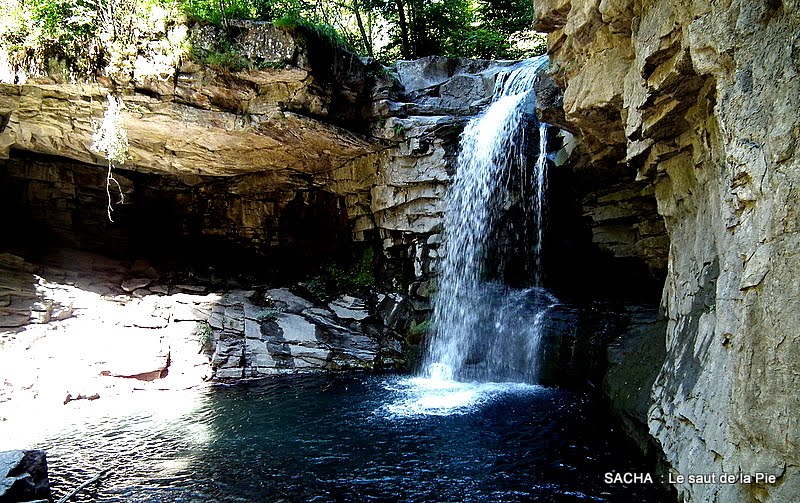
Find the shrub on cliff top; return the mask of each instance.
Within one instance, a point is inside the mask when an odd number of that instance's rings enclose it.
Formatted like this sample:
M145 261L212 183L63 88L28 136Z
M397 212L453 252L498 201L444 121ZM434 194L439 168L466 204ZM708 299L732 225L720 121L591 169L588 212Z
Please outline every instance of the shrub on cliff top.
M318 42L324 45L356 52L356 48L335 28L329 24L315 22L293 13L290 13L275 20L273 24L277 27L292 32L300 33L313 43Z
M235 19L273 21L284 16L302 16L308 14L309 4L298 0L177 0L180 4L181 8L189 19L218 25L222 25L228 20Z
M36 74L48 73L53 76L52 69L45 66L55 63L64 69L63 76L64 80L84 80L98 71L110 65L112 74L120 69L130 70L133 66L123 62L130 58L135 59L139 43L146 45L153 38L163 36L163 27L178 20L173 0L0 0L0 7L5 13L0 20L0 47L8 53L10 62L15 69Z

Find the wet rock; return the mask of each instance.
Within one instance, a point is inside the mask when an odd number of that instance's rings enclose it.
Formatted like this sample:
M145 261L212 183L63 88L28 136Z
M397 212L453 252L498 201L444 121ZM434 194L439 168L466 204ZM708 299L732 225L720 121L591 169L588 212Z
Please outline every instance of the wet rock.
M328 371L358 369L397 368L404 364L399 338L390 327L369 325L370 308L364 300L346 295L331 303L335 309L318 308L311 302L284 289L267 290L265 297L232 293L224 296L219 302L227 306L223 317L213 322L214 314L208 319L212 327L217 324L226 326L225 330L216 330L212 344L214 348L212 363L216 379L251 378L298 371ZM273 303L275 312L268 317L257 316L264 308L252 303L255 299L262 303L266 297ZM239 330L240 323L234 320L241 320L243 328Z
M384 326L401 333L405 333L410 324L413 311L413 306L405 296L397 293L378 296L378 313L382 321Z
M649 411L654 402L651 391L654 382L666 357L666 320L660 319L658 309L636 306L627 308L628 326L608 347L608 357L609 365L603 383L603 389L610 399L611 405L623 421L626 431L637 443L643 451L656 451L653 440L649 435L648 426Z

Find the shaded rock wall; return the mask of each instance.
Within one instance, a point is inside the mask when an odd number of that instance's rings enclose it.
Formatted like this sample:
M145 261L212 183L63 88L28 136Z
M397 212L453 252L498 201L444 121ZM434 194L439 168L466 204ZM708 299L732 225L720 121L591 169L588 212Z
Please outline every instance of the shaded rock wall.
M123 191L125 202L118 205L119 196L115 189L112 193L114 222L109 221L107 214L106 173L103 168L60 158L16 152L12 158L0 164L0 212L16 215L6 223L0 244L27 251L28 257L57 246L88 250L128 259L145 258L166 264L238 270L251 269L254 276L291 277L290 271L281 268L288 263L300 264L310 271L335 259L350 256L351 232L342 198L307 183L294 190L278 190L262 177L253 174L236 177L184 177L168 175L152 175L120 170L115 175ZM222 253L227 261L218 260Z
M800 174L797 145L800 134L800 63L800 7L794 2L644 2L580 0L535 1L538 28L548 31L554 77L564 89L565 125L580 134L587 149L583 169L604 176L636 176L651 183L670 238L667 278L662 299L667 318L666 359L651 389L653 403L648 418L650 433L659 443L670 465L679 473L769 473L778 477L776 484L680 484L678 490L685 501L795 501L800 493L800 440L794 422L800 409L798 345L800 268L797 203Z

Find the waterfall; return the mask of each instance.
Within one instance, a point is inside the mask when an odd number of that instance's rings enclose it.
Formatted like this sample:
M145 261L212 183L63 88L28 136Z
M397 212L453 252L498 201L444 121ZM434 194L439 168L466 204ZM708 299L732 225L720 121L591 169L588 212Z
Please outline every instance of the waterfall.
M524 125L534 110L536 96L532 89L534 80L547 61L545 56L521 62L498 76L493 101L485 111L468 122L462 135L456 173L446 199L444 256L440 265L439 288L434 301L433 336L428 346L424 366L428 377L441 380L464 379L481 381L504 380L535 381L538 365L538 350L543 314L557 301L541 287L541 248L543 227L547 132L546 124L539 125L539 152L533 175L523 175L527 162ZM527 219L523 233L528 233L527 225L533 226L532 270L529 278L525 278L529 288L515 290L486 278L486 256L493 243L489 242L503 212L511 180L520 180L533 186L520 188ZM503 250L498 253L502 262Z

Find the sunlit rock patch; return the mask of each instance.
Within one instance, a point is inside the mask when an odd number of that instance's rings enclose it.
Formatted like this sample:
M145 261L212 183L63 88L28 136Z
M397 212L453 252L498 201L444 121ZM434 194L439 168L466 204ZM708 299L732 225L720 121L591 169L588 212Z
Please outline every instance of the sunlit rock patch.
M15 408L24 403L71 406L75 400L94 400L141 390L182 389L201 385L212 378L257 377L279 373L355 369L393 369L404 365L399 329L408 320L396 313L402 297L377 295L371 302L345 296L326 305L298 297L286 289L229 290L199 283L185 284L162 277L143 260L132 264L82 252L56 249L36 264L5 252L0 259L0 417L13 416Z

